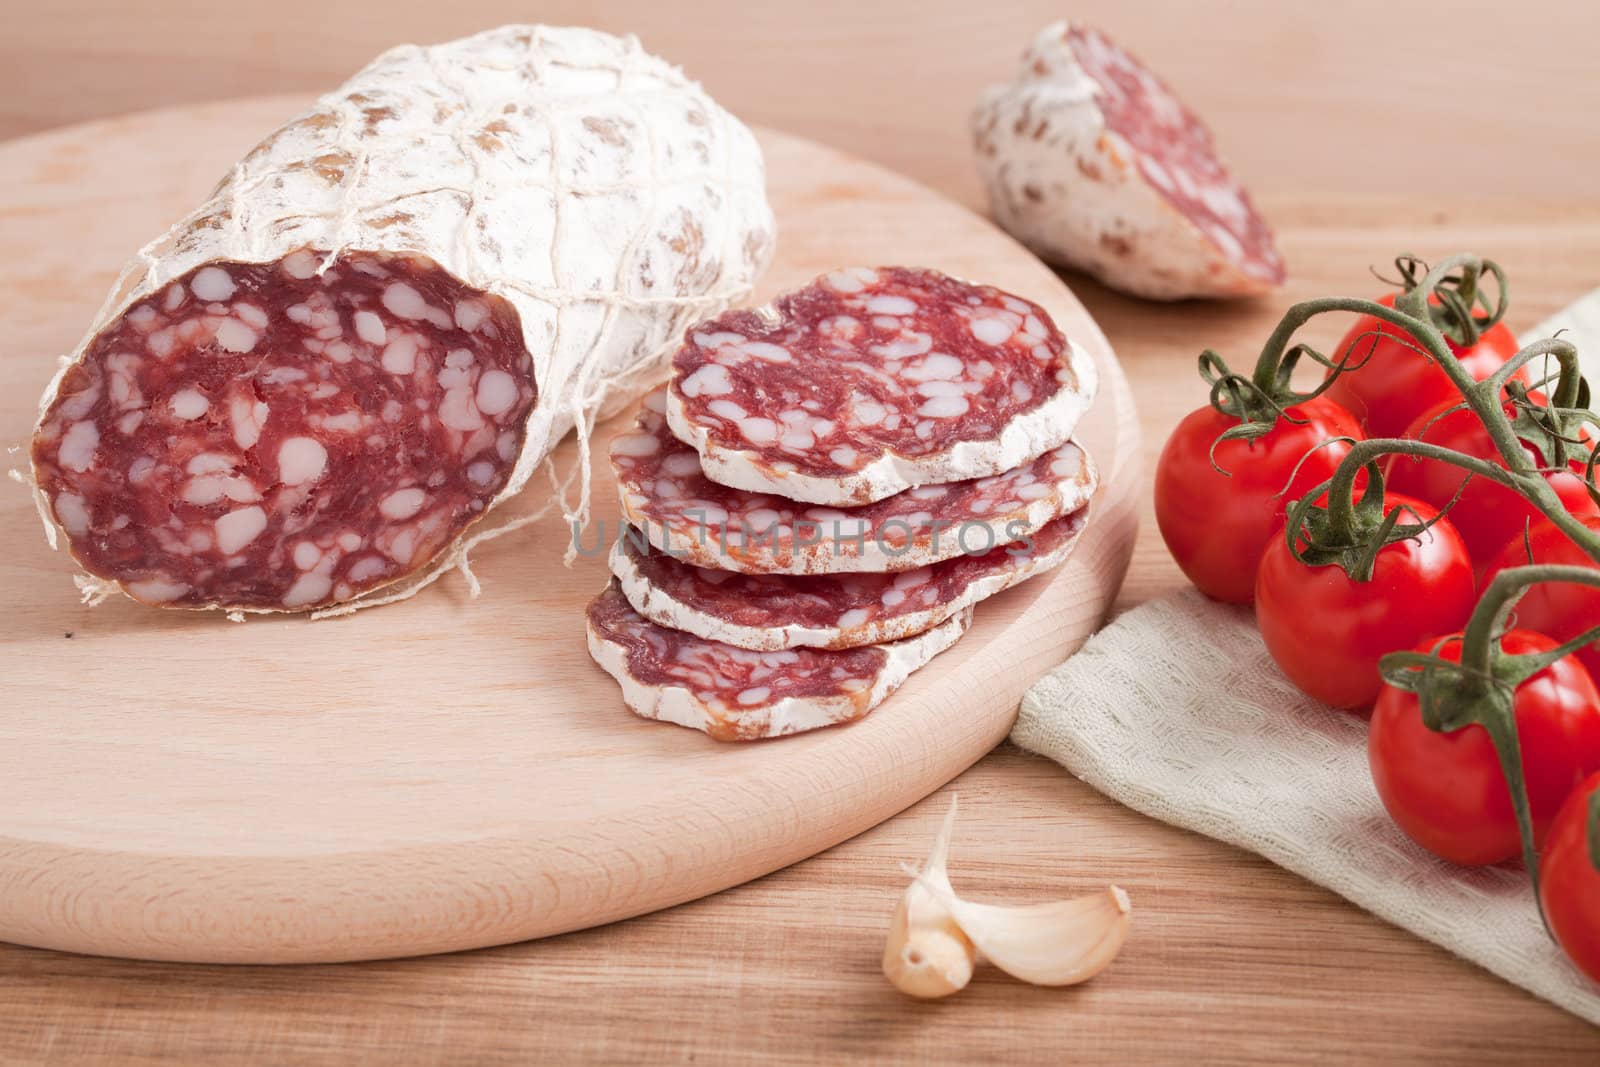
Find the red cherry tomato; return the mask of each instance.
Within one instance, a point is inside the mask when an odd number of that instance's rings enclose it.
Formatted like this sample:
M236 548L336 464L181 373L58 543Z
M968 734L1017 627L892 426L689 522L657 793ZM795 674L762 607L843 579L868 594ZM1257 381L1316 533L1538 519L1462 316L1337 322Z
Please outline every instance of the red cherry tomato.
M1430 730L1423 722L1417 695L1384 684L1374 708L1368 740L1369 762L1376 788L1389 814L1405 833L1436 855L1455 863L1473 865L1500 863L1521 854L1520 837L1508 788L1488 732L1476 723L1446 734ZM1516 688L1513 706L1535 839L1541 843L1563 801L1587 775L1600 769L1600 694L1586 669L1570 655L1528 678ZM1512 630L1503 637L1502 648L1510 654L1537 653L1556 647L1557 642L1528 630ZM1447 659L1459 663L1462 643L1457 636L1438 651ZM1435 640L1421 642L1418 651L1433 652Z
M1522 533L1529 522L1543 519L1542 514L1519 493L1482 478L1472 478L1448 514L1480 568L1489 564L1510 539ZM1459 399L1443 403L1417 417L1402 435L1506 466L1478 415L1466 408L1444 414L1460 403ZM1396 454L1388 462L1385 486L1398 493L1422 499L1441 509L1448 505L1468 476L1459 468L1443 462ZM1570 471L1555 472L1545 476L1568 510L1576 515L1600 515L1583 481L1584 460L1574 459ZM1545 460L1537 449L1528 449L1535 463L1543 467Z
M1540 583L1531 587L1515 607L1517 625L1544 633L1563 643L1600 624L1600 588L1568 583ZM1512 538L1483 573L1484 586L1503 570L1535 563L1596 567L1600 566L1549 520L1540 518L1527 532L1526 539L1521 534ZM1594 677L1600 677L1600 641L1579 649L1577 655ZM1585 517L1582 524L1600 534L1600 517Z
M1226 475L1212 467L1212 447L1220 435L1238 423L1208 406L1192 412L1180 422L1162 451L1155 474L1156 519L1166 544L1185 575L1207 596L1233 603L1249 603L1253 597L1257 567L1268 540L1284 523L1286 506L1329 478L1350 447L1336 438L1361 438L1359 427L1349 412L1320 396L1286 409L1290 419L1281 419L1269 433L1252 441L1230 440L1217 445L1213 456Z
M1386 545L1377 553L1372 579L1356 582L1339 565L1309 566L1293 557L1282 535L1272 537L1261 562L1256 588L1256 617L1269 653L1286 675L1309 696L1340 708L1361 708L1375 700L1381 683L1376 666L1386 653L1410 649L1426 638L1462 629L1474 605L1474 572L1464 544L1447 519L1441 519L1418 537ZM1438 510L1421 501L1386 493L1385 511L1405 503L1416 513L1403 516L1402 523L1435 519Z
M1600 772L1586 780L1568 797L1552 824L1540 866L1541 900L1548 923L1557 941L1572 961L1592 980L1600 983L1600 876L1591 857L1589 831L1591 805L1600 789Z
M1359 367L1342 373L1324 395L1345 407L1357 418L1370 438L1400 436L1418 415L1448 401L1460 402L1460 394L1447 375L1427 356L1411 346L1415 343L1407 331L1371 316L1361 316L1332 353L1334 360L1344 359L1348 351L1348 362ZM1519 350L1515 337L1499 322L1483 334L1473 346L1463 348L1450 341L1451 350L1474 380L1480 381L1492 375ZM1389 293L1377 302L1393 307L1397 294ZM1513 377L1526 381L1525 367Z

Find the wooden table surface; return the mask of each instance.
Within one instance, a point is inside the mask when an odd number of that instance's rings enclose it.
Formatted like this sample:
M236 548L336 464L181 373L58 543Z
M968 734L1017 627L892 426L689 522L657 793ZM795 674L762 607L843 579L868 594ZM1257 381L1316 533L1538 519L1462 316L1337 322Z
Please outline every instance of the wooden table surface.
M0 946L0 1063L720 1061L990 1061L1453 1062L1600 1063L1600 1032L1255 857L1123 810L1046 762L1003 747L936 796L836 849L740 888L656 915L541 942L423 960L287 969L145 965ZM1179 416L1202 401L1191 359L1205 345L1246 362L1291 299L1376 290L1368 271L1404 248L1430 257L1468 248L1499 258L1515 279L1512 327L1526 327L1600 282L1599 83L1591 71L1600 7L1577 0L1415 5L1359 0L1337 4L1237 0L1222 24L1215 5L1091 2L1073 5L1162 70L1208 118L1276 225L1295 277L1282 296L1253 304L1175 309L1146 305L1069 278L1118 348L1140 403L1149 463ZM1061 9L1043 1L996 5L908 0L761 5L728 0L683 7L622 0L595 14L586 3L555 0L536 7L542 20L635 30L748 119L792 130L894 166L975 207L964 117L978 86L1006 75L1026 38ZM0 136L180 100L329 87L386 44L438 39L534 13L524 2L340 4L294 0L265 5L132 5L68 0L13 16L0 43ZM904 862L920 860L952 791L964 801L952 867L959 888L989 899L1041 899L1117 880L1134 899L1134 933L1114 968L1082 988L1035 990L985 969L963 995L928 1006L902 1000L878 976L877 959ZM1120 608L1175 588L1181 580L1147 520Z

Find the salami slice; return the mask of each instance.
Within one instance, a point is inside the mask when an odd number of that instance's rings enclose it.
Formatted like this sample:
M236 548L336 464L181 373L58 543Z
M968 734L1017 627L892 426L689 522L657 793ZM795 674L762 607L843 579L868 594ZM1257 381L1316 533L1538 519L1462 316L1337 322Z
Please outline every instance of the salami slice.
M1086 271L1111 286L1146 298L1224 297L1262 293L1284 283L1286 270L1269 228L1242 185L1217 157L1211 132L1159 78L1101 32L1060 21L1042 30L1025 54L1019 74L1011 84L990 89L981 98L973 120L977 162L996 221L1044 258Z
M923 632L983 600L1064 562L1085 525L1087 507L1044 525L1027 540L977 556L959 556L931 565L897 573L799 576L745 574L695 567L642 544L639 538L624 536L614 545L609 563L622 591L637 612L656 623L743 648L762 651L807 647L837 650L896 640Z
M655 624L637 613L613 581L588 608L588 640L591 656L621 685L626 705L638 715L697 729L720 741L772 738L856 720L868 714L916 670L957 641L971 623L970 607L928 631L900 641L839 651L804 649L758 652L712 641Z
M926 269L890 268L837 270L761 309L732 311L695 327L674 356L667 415L674 434L697 450L708 477L727 485L833 507L876 502L913 486L978 478L1011 469L1065 443L1095 394L1094 362L1063 335L1042 307L991 287L972 285Z
M395 48L249 152L201 207L139 253L44 396L32 450L33 477L52 538L61 531L93 594L118 588L146 604L239 611L294 611L399 598L458 560L470 528L521 487L562 436L635 395L686 326L744 296L770 256L773 223L754 137L677 70L625 39L581 29L511 26L445 45Z
M731 488L706 478L694 449L678 440L667 427L665 389L645 396L636 430L614 437L609 455L618 480L624 518L659 549L697 566L753 573L903 572L960 555L988 553L997 546L1023 541L1050 521L1083 507L1093 494L1098 479L1087 454L1071 441L1022 466L996 476L915 488L885 500L848 509L803 504L779 496Z
M464 289L429 261L400 257L349 254L320 274L310 253L275 265L222 262L194 270L101 332L65 378L35 440L35 472L79 559L90 572L121 579L129 593L146 603L299 609L348 598L414 570L483 513L511 478L535 398L533 370L515 311L505 300Z

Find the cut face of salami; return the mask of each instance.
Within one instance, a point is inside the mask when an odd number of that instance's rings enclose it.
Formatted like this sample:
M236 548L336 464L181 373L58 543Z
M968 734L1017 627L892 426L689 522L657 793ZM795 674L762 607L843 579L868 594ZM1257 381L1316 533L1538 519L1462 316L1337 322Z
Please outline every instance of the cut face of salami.
M1286 272L1270 231L1243 186L1217 158L1211 131L1149 70L1101 32L1060 22L1043 29L1024 56L1021 71L1011 84L990 89L981 99L973 120L977 159L997 222L1046 258L1087 271L1113 287L1153 299L1257 294L1282 284Z
M517 314L504 300L465 288L425 258L351 253L328 264L324 254L303 251L274 264L218 263L199 268L134 306L102 332L66 375L36 434L32 457L36 478L81 565L147 603L180 606L220 603L257 609L300 610L350 598L413 570L480 517L510 478L535 398L531 358L523 347Z
M996 546L1020 541L1050 522L1087 504L1096 486L1096 474L1086 454L1071 441L1003 474L960 482L922 486L871 504L847 509L804 504L771 494L731 488L706 478L695 450L677 439L666 426L666 394L663 388L644 397L637 429L614 437L609 455L617 477L624 517L658 548L697 566L754 573L807 574L911 570L960 555L987 553Z
M1064 562L1088 519L1086 508L1046 524L1026 541L976 556L959 556L931 565L893 574L857 574L802 576L740 574L697 567L640 544L637 538L624 537L612 548L611 569L633 609L655 623L742 648L766 651L805 647L843 649L897 640L928 630L986 598Z
M896 642L838 651L807 649L759 652L727 645L657 625L636 613L613 581L588 608L588 643L593 659L620 683L628 707L640 716L694 728L722 741L777 737L859 719L901 685L910 674L953 644L970 625L970 607L922 634Z
M706 475L722 484L835 507L868 504L915 486L978 478L1009 470L1065 443L1096 391L1094 362L1071 344L1040 306L987 286L972 285L929 270L893 268L838 270L760 310L732 311L693 328L674 358L667 412L672 431L699 452Z
M36 496L54 544L60 534L90 577L79 580L89 600L120 590L146 603L237 612L307 610L335 613L403 598L462 561L471 544L526 520L477 523L522 488L563 436L630 402L653 377L686 327L744 298L772 254L774 225L755 137L676 68L644 51L637 40L579 28L508 26L440 45L396 47L263 140L228 172L209 199L137 253L43 397L32 455Z

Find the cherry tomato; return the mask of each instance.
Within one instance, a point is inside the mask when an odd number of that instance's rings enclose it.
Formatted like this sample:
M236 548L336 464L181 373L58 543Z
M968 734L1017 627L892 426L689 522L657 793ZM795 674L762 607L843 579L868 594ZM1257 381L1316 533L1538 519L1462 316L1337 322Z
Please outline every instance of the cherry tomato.
M1460 402L1460 394L1447 375L1426 354L1415 349L1409 332L1371 316L1361 316L1332 353L1336 361L1349 353L1348 362L1359 367L1341 374L1324 395L1345 407L1358 418L1368 437L1397 437L1422 413L1447 402ZM1451 350L1474 380L1480 381L1492 375L1519 351L1517 341L1503 323L1498 323L1483 334L1473 346L1465 348L1449 341ZM1377 302L1393 307L1397 294L1389 293ZM1513 376L1526 381L1526 367Z
M1512 859L1521 854L1520 837L1508 787L1488 732L1477 723L1449 733L1434 732L1424 724L1417 695L1384 684L1374 708L1368 740L1369 762L1376 788L1389 814L1404 832L1428 850L1451 862L1469 865L1493 864ZM1512 700L1535 839L1541 843L1564 799L1587 775L1600 769L1600 694L1585 667L1569 655L1520 683ZM1506 633L1500 646L1510 654L1538 653L1556 647L1556 642L1541 634L1519 629ZM1456 636L1438 651L1447 659L1459 663L1462 640ZM1437 639L1419 643L1418 651L1433 652Z
M1600 772L1586 779L1567 799L1552 824L1540 866L1541 900L1547 921L1557 941L1572 961L1591 979L1600 982L1600 876L1591 857L1589 835L1590 807L1600 789Z
M1568 583L1540 583L1531 587L1515 607L1517 625L1549 635L1559 641L1570 640L1600 623L1600 588ZM1503 570L1532 563L1600 567L1600 563L1592 559L1549 520L1541 518L1527 531L1526 539L1521 535L1511 538L1483 574L1485 585ZM1577 656L1595 677L1600 677L1600 641L1579 649ZM1587 528L1600 534L1600 516L1581 519Z
M1358 583L1338 565L1308 566L1292 556L1282 535L1272 537L1261 562L1255 593L1257 621L1270 654L1286 675L1309 696L1340 708L1361 708L1375 700L1381 683L1376 665L1383 654L1412 648L1426 638L1462 629L1474 605L1474 572L1463 541L1446 518L1416 537L1384 546L1377 555L1371 580ZM1422 522L1435 518L1439 512L1427 503L1393 494L1385 494L1385 511L1407 504L1415 514L1402 517L1402 522Z
M1212 447L1220 435L1238 423L1208 406L1192 412L1180 422L1163 449L1155 474L1155 510L1162 537L1184 574L1207 596L1233 603L1249 603L1253 598L1257 566L1268 541L1283 524L1287 505L1330 477L1350 446L1336 438L1361 438L1359 427L1349 412L1320 396L1291 407L1269 433L1252 441L1230 440L1217 445L1213 456L1226 475L1212 466Z
M1543 519L1542 514L1519 493L1482 478L1472 478L1448 514L1480 568L1489 564L1510 539L1522 533L1528 522ZM1448 401L1418 416L1402 435L1506 466L1478 415L1466 408L1444 414L1461 401ZM1459 468L1443 462L1402 455L1389 457L1385 487L1426 501L1441 509L1448 505L1468 476ZM1553 472L1545 476L1569 511L1576 515L1600 515L1583 481L1584 460L1574 459L1570 471ZM1545 460L1537 449L1528 449L1535 463L1543 467ZM1513 413L1508 403L1507 417Z

